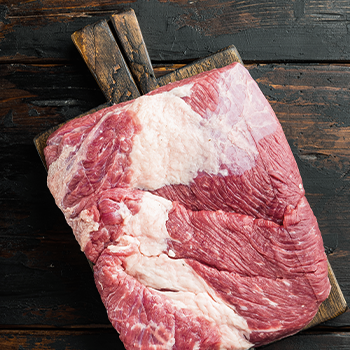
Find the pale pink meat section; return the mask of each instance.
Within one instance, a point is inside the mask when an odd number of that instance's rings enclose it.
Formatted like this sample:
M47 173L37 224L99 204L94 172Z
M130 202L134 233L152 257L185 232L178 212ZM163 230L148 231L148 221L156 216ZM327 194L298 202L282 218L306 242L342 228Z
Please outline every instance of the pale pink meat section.
M48 186L86 256L95 264L95 280L110 319L127 349L244 349L265 344L297 332L310 322L330 290L327 271L327 262L317 221L307 201L298 168L281 127L271 107L246 69L236 63L223 68L206 72L191 78L165 86L135 100L107 108L85 117L70 121L50 136L45 149L46 162L49 168Z

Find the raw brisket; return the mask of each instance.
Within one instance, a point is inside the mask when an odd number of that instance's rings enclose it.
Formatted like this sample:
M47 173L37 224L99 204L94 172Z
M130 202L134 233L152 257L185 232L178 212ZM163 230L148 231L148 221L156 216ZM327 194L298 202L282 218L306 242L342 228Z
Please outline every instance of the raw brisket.
M96 285L112 322L127 349L244 349L265 344L297 332L310 322L330 291L327 270L327 262L317 221L306 199L298 168L277 118L257 85L243 66L235 63L227 67L203 73L191 78L167 85L137 99L101 110L88 116L70 121L50 136L45 149L46 162L49 168L48 185L87 258L93 262Z

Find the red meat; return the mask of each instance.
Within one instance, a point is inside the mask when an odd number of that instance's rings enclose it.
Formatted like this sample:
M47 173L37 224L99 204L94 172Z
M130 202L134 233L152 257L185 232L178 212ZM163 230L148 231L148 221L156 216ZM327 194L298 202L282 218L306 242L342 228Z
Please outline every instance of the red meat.
M120 334L127 349L244 349L265 344L295 333L311 321L330 290L326 258L317 222L307 201L298 168L277 118L257 85L242 65L235 63L227 67L203 73L191 78L167 85L135 100L107 108L85 117L70 121L49 137L44 153L49 168L48 185L58 205L64 214L86 256L95 264L95 280L111 321Z

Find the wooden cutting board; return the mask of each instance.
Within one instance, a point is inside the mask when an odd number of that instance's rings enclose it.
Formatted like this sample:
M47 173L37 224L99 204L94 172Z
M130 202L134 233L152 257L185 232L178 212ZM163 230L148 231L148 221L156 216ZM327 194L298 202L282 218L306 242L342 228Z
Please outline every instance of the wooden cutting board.
M109 20L102 20L87 26L72 34L72 39L107 99L107 103L97 107L77 117L78 118L106 107L114 103L118 103L133 99L168 83L183 79L214 68L219 68L234 62L239 62L243 64L239 54L234 46L228 47L216 53L180 68L159 78L155 77L154 73L136 16L133 10L112 15ZM328 262L329 277L332 287L329 297L322 303L316 316L305 329L338 316L347 310L346 302L331 267ZM43 150L46 145L46 141L53 131L59 128L62 124L50 129L35 137L34 142L41 159L46 169Z

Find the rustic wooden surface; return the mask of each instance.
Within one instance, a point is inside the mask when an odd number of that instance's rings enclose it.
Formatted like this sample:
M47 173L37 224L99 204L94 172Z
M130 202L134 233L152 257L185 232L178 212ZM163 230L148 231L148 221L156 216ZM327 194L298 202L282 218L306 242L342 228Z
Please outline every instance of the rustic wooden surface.
M39 2L2 1L0 8L0 254L0 349L123 349L117 336L110 326L92 279L91 270L46 187L46 173L32 141L37 134L106 102L105 98L70 38L73 32L99 20L107 18L116 11L130 7L135 10L157 77L195 59L205 56L232 44L236 46L250 72L266 95L281 122L300 169L307 197L318 219L330 262L346 300L350 302L350 190L349 186L350 174L350 50L348 30L350 5L349 1L276 1L272 3L218 1L187 2L183 1L85 2L75 0L59 2L45 1ZM263 348L268 349L350 349L350 312L335 319Z
M137 95L145 94L160 86L190 77L215 68L220 68L235 62L243 63L237 49L232 45L213 54L194 61L156 79L148 54L134 10L129 10L110 16L115 29L114 38L105 20L92 24L72 34L73 41L101 88L108 101L112 103L118 103L137 97L132 94L120 93L117 89L128 91L138 88ZM327 299L321 304L315 317L304 329L312 327L340 315L346 311L347 305L332 269L328 263L329 278L331 285L331 290ZM55 126L35 137L34 142L37 150L46 169L47 168L44 156L44 150L47 139L59 126ZM105 77L110 77L110 72L114 72L117 64L118 66L119 78L105 79ZM89 114L106 106L102 105L78 117ZM110 53L118 52L117 63L112 58ZM95 44L91 47L96 40L100 42L97 47L109 48L101 50L97 49ZM96 62L103 62L97 70ZM121 50L126 62L121 56ZM120 84L115 83L120 80Z
M127 65L120 49L116 42L112 32L106 20L102 20L88 25L72 34L72 39L88 66L92 74L96 80L108 101L112 101L117 103L122 102L139 97L140 93L137 87L130 71L127 67Z
M153 68L143 37L135 12L131 8L130 10L114 14L111 17L111 21L115 29L118 40L118 43L123 50L127 61L128 66L135 80L141 94L145 94L153 90L158 86L156 78L154 74Z

